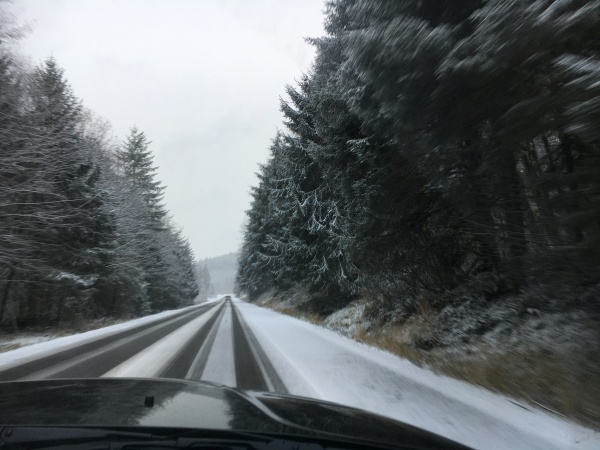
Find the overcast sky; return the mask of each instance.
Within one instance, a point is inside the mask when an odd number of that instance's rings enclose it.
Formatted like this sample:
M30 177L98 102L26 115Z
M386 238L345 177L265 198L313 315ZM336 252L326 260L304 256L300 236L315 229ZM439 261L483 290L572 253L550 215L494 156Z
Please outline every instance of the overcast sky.
M167 187L165 200L176 222L182 226L198 258L217 256L237 250L241 244L241 227L250 204L249 186L256 184L257 165L266 161L271 140L282 123L278 97L285 95L285 84L292 84L309 69L315 50L302 39L323 35L324 0L15 0L13 6L20 23L30 23L32 31L21 42L21 50L36 64L52 54L63 69L75 93L86 106L110 122L118 138L122 140L134 124L151 140L160 179Z

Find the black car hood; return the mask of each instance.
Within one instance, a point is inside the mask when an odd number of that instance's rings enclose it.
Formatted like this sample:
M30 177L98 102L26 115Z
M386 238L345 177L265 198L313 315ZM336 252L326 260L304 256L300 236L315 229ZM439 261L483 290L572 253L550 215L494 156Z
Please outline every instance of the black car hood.
M99 378L82 380L74 379L13 382L0 382L0 425L70 426L166 427L239 431L308 436L337 436L396 445L408 444L432 448L464 448L442 438L411 426L363 411L326 402L268 393L248 392L202 382L162 379Z

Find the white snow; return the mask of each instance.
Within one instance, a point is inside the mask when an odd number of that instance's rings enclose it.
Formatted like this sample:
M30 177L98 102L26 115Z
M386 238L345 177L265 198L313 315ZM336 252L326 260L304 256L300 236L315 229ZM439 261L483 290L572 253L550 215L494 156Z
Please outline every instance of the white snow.
M4 369L25 363L42 357L60 352L101 338L125 330L174 315L184 310L199 307L195 305L184 309L164 311L160 313L136 319L122 323L86 332L54 339L3 353L0 354L0 369Z
M94 284L98 277L97 275L93 275L83 276L77 275L71 272L63 271L61 270L54 274L53 278L57 280L70 280L75 284L85 288L89 288Z
M442 435L475 448L514 449L559 449L588 450L600 448L600 434L588 429L527 405L520 406L510 399L460 381L436 375L394 355L354 341L334 332L297 319L246 303L234 298L235 304L291 394L326 400L360 408L393 418ZM157 376L203 324L219 310L214 308L175 331L104 375L109 376ZM114 326L42 343L0 354L0 367L17 364L48 354L55 353L110 334L175 314L179 311L169 311ZM227 306L206 363L202 379L232 386L236 384L232 347L232 323L231 308ZM62 368L56 366L47 370L55 371ZM87 354L80 357L86 359L94 355ZM210 301L222 300L220 296Z
M181 349L193 338L194 334L216 314L220 312L220 308L215 308L186 324L104 374L103 377L157 377L178 354ZM235 366L234 362L233 345L232 314L230 305L226 304L223 313L223 317L217 330L213 344L209 351L207 360L201 378L203 380L234 387L236 386Z
M0 352L13 347L19 348L43 342L54 339L58 336L50 333L31 334L27 333L23 333L15 336L0 338Z
M221 384L234 387L236 386L236 378L234 361L233 346L232 312L231 306L228 302L225 306L224 315L219 326L204 369L202 373L202 380Z
M527 406L518 406L507 398L463 382L434 374L394 355L357 342L318 326L234 299L236 305L250 327L291 394L321 399L357 407L390 417L434 432L475 448L514 449L600 449L600 434L594 431Z
M219 308L212 308L212 309L169 334L109 371L101 376L106 377L157 377L177 355L183 347L205 323L209 321L219 310Z

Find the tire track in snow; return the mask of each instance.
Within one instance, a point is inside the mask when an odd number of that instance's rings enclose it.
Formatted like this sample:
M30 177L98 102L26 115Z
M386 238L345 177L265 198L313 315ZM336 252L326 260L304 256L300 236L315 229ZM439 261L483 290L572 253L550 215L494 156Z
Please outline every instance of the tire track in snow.
M156 324L152 327L146 327L142 330L134 329L134 333L129 333L125 336L101 345L94 346L91 350L86 351L80 347L75 347L76 355L62 361L21 377L21 379L39 379L46 378L50 379L63 378L94 378L100 376L141 351L145 348L189 322L206 313L216 305L202 307L170 320Z
M287 393L288 390L245 320L242 313L230 299L179 313L169 317L83 343L72 348L12 367L0 371L0 380L70 378L92 378L102 376L121 376L125 373L136 373L136 367L145 374L150 366L158 368L153 376L216 382L247 390L255 390ZM116 369L128 362L134 365L122 374ZM152 349L162 342L161 349L166 346L170 349L157 353ZM197 320L206 314L206 320Z
M177 356L160 375L159 377L185 379L188 373L196 361L196 359L205 343L208 343L208 337L212 334L214 342L214 336L223 316L225 306L225 302L223 302L216 313L202 326L198 330L194 336L183 346L180 352ZM210 333L214 330L215 333Z
M168 369L186 346L202 328L218 314L220 308L213 308L185 324L163 338L146 347L141 351L112 369L101 376L104 377L122 377L127 378L132 377L155 378L159 378L164 371Z
M131 337L146 330L161 326L169 322L181 317L192 314L198 311L204 311L213 305L205 305L191 311L187 310L170 316L165 318L143 324L143 325L98 338L70 348L19 364L4 369L0 369L0 381L11 381L24 378L55 365L62 364L71 359L79 357L83 354L95 351L125 338Z
M201 380L233 387L237 386L234 366L233 341L231 303L226 301L223 317L218 328L213 342L210 349L209 355L203 370Z
M101 353L83 362L54 374L47 378L80 378L99 377L115 367L176 330L200 316L205 314L216 305L212 305L207 308L183 317L149 332L133 338L130 342L116 346L110 350Z
M200 381L205 368L218 330L225 313L225 307L223 306L206 339L198 351L184 378L189 380Z
M275 392L284 394L289 393L287 389L252 332L246 323L237 307L232 302L233 326L233 336L235 369L238 388L248 390L255 390Z

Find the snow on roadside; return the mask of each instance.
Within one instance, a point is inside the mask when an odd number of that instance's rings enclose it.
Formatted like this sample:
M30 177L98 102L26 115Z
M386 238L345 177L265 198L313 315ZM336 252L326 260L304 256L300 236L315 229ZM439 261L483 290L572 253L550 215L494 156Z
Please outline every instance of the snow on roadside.
M517 448L540 449L600 449L600 433L561 419L542 411L519 405L507 398L457 380L437 375L389 353L357 342L318 326L234 299L236 304L291 394L322 399L357 407L390 417L426 429L476 448L512 449Z
M101 338L151 322L166 318L191 308L199 307L197 304L186 308L175 310L171 310L110 326L86 332L58 338L23 347L0 354L0 370L24 363L45 356L63 351Z
M0 337L0 352L8 351L19 348L48 341L57 338L56 334L48 333L24 333L13 336L11 334L10 337Z
M366 307L366 304L362 303L354 303L327 316L323 324L324 327L331 329L345 336L350 337L355 335L360 325L359 318L362 317Z

